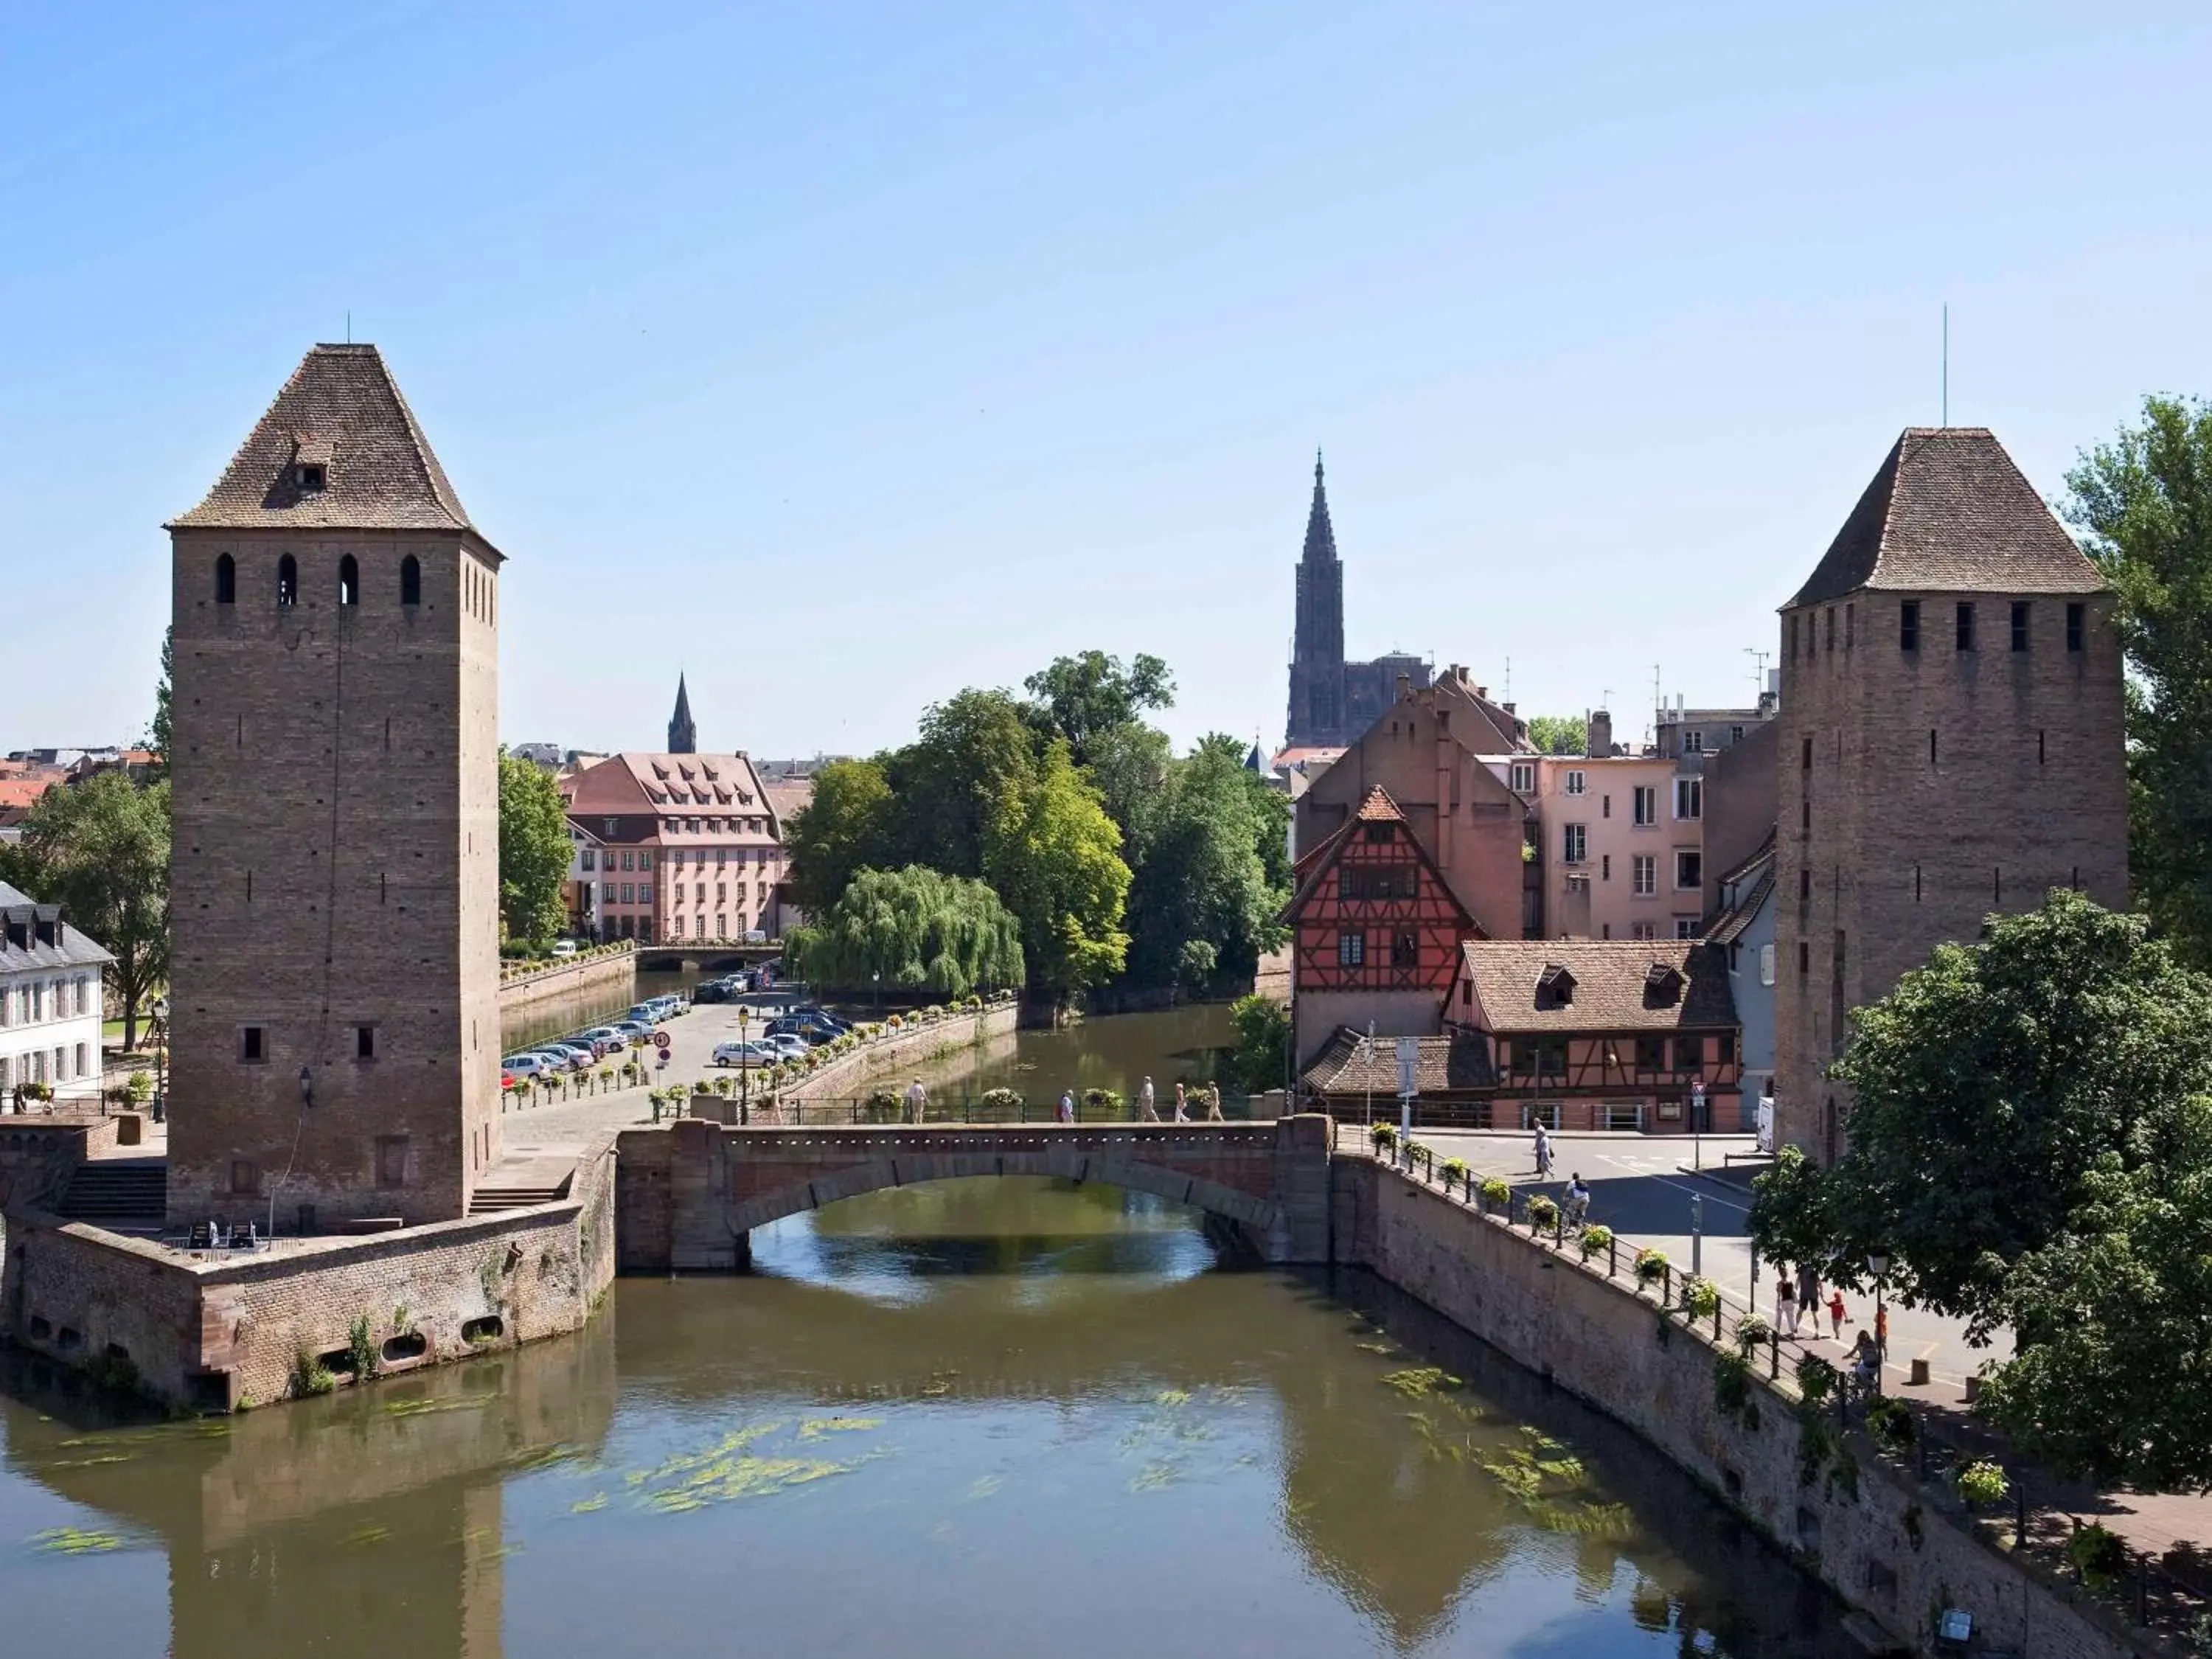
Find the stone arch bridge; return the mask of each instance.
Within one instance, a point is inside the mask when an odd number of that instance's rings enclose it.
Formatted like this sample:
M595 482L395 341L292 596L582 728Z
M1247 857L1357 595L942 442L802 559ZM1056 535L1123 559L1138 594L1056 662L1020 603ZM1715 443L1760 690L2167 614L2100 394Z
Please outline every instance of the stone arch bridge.
M787 1127L728 1126L696 1119L623 1131L618 1147L616 1210L617 1268L623 1273L736 1272L750 1262L749 1231L794 1213L887 1188L970 1176L1030 1176L1103 1182L1188 1204L1237 1225L1267 1260L1290 1264L1328 1260L1329 1123L1322 1115L1300 1115L1268 1122L1045 1126Z

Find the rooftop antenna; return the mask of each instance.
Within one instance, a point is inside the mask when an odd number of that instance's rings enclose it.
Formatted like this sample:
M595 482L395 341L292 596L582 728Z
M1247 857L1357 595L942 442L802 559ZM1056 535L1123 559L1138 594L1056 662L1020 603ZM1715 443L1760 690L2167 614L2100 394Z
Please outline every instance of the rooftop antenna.
M349 307L345 313L345 328L346 343L350 344L351 341L350 311Z
M1746 653L1754 657L1754 683L1755 698L1765 696L1766 689L1766 662L1771 653L1757 647L1745 647Z
M1948 303L1944 303L1942 312L1942 323L1941 425L1945 428L1948 427Z
M1512 701L1511 681L1511 660L1510 655L1504 658L1504 695L1503 702L1509 703Z

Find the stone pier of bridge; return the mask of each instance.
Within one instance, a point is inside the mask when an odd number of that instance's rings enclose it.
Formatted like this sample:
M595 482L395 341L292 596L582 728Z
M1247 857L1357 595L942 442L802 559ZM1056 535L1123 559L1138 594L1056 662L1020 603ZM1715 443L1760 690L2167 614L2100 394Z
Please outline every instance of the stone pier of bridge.
M1329 1122L1324 1115L1304 1115L1271 1121L1054 1126L741 1127L693 1119L623 1131L617 1164L617 1271L632 1273L739 1271L748 1265L750 1231L791 1214L887 1188L963 1177L1024 1176L1097 1182L1184 1203L1235 1224L1262 1258L1278 1263L1325 1263L1329 1257Z

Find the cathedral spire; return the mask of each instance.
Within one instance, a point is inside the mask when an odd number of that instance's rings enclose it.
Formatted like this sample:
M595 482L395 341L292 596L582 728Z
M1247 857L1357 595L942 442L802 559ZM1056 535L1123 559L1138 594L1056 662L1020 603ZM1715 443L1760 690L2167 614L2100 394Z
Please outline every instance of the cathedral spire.
M696 731L688 698L688 690L684 675L679 671L679 682L673 714L668 725L667 752L673 754L690 754L696 752Z
M1332 524L1325 490L1324 471L1321 452L1317 448L1313 495L1303 554L1304 562L1310 564L1335 562L1337 557Z

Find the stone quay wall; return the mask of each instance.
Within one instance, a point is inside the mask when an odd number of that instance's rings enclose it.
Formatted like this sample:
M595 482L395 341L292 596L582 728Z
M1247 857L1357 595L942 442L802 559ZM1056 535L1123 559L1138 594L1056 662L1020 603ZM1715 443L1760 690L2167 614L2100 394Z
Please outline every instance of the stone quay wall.
M1019 1012L1019 1003L1007 1000L971 1013L950 1015L928 1024L905 1029L842 1054L776 1093L778 1099L788 1103L851 1097L866 1091L872 1082L889 1072L903 1070L1015 1032Z
M1800 1435L1795 1403L1759 1377L1752 1387L1759 1421L1749 1429L1716 1404L1714 1347L1623 1279L1616 1281L1414 1179L1364 1157L1332 1160L1332 1246L1334 1260L1368 1269L1641 1435L1860 1611L1917 1652L1932 1651L1932 1612L1945 1606L1971 1609L1983 1644L2041 1659L2114 1659L2139 1651L2119 1630L1933 1508L1877 1460L1872 1443L1855 1431L1844 1443L1857 1468L1856 1482L1800 1480Z
M190 1254L27 1209L9 1217L9 1250L0 1273L0 1334L18 1345L175 1405L224 1411L286 1398L301 1355L329 1360L348 1349L352 1326L364 1318L385 1374L420 1368L580 1328L614 1273L614 1133L594 1140L580 1162L567 1199L529 1208L356 1237L313 1238L259 1252Z
M497 999L502 1016L545 1002L634 981L638 963L637 951L629 948L550 964L502 979Z

